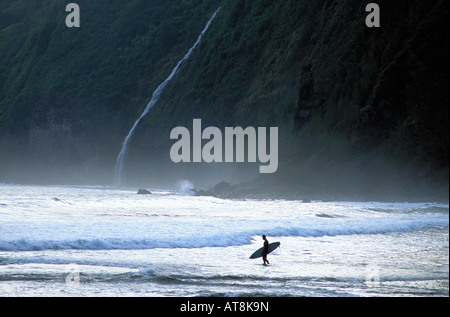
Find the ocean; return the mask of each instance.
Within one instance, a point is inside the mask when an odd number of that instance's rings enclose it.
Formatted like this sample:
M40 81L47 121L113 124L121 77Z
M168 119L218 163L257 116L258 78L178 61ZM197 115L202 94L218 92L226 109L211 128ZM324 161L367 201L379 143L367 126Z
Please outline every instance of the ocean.
M152 195L136 195L137 189L96 186L31 186L0 184L0 296L6 297L201 297L296 297L449 296L449 205L437 203L313 201L305 204L301 200L241 199L236 200L191 196L188 191L173 191L150 189ZM268 256L271 265L264 266L261 259L249 259L250 255L263 245L262 234L271 242L281 241L281 246Z

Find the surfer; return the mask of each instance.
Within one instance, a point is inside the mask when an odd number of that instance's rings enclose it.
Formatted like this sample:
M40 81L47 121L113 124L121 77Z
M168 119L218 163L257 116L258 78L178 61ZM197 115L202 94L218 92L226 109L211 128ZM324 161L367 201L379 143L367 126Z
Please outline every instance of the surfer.
M270 264L268 260L267 259L267 255L269 252L269 244L268 240L267 240L265 235L262 235L262 240L263 238L264 242L262 253L263 263L265 265Z

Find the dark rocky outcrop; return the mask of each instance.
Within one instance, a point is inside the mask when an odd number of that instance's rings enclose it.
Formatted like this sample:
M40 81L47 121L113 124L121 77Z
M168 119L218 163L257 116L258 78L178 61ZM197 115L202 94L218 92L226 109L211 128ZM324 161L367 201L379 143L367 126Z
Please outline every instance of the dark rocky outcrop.
M146 189L138 189L138 190L137 194L142 195L147 195L152 194L151 192Z

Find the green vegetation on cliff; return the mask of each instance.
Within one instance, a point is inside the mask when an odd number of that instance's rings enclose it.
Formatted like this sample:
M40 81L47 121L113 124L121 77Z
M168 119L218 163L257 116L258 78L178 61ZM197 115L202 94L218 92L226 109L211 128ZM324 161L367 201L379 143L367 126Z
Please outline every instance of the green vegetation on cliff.
M364 22L366 1L356 0L206 1L78 1L81 11L81 28L68 29L65 25L65 4L55 0L36 1L2 1L0 8L0 181L41 181L43 171L48 182L60 181L57 177L63 170L68 180L70 173L79 176L78 182L90 175L92 181L109 182L124 137L145 106L154 90L193 43L207 20L220 4L222 9L198 48L167 88L158 104L141 123L132 142L128 164L130 180L145 181L166 178L168 184L177 178L201 178L216 170L216 166L173 165L169 160L170 130L179 125L190 127L193 118L201 118L205 126L278 126L280 130L280 166L277 174L256 178L261 182L269 182L282 191L287 188L312 195L326 193L388 196L400 191L402 195L448 195L448 2L443 0L379 1L381 13L381 28L367 28ZM233 173L239 175L254 168L243 164ZM217 176L230 181L225 175L217 172Z

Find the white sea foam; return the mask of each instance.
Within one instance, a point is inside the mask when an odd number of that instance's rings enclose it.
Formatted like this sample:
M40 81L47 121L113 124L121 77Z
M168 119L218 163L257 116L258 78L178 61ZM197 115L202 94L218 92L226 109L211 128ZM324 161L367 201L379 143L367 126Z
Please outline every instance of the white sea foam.
M447 214L401 214L375 217L347 218L334 218L309 216L278 220L274 219L246 220L213 219L185 218L174 217L164 220L147 217L140 219L126 219L120 218L113 220L101 221L97 220L93 221L52 222L35 222L31 223L3 222L1 226L2 230L2 237L0 241L0 250L7 251L16 251L57 249L89 249L93 250L124 249L185 248L220 247L235 246L249 244L255 236L265 234L274 237L292 236L305 237L314 237L359 234L371 234L395 232L405 232L424 229L430 227L448 227L449 221Z
M391 295L429 294L448 296L448 205L429 203L390 203L316 202L305 204L298 201L272 200L228 200L152 190L153 195L137 195L135 189L116 189L92 187L49 187L0 185L0 281L0 293L15 296L103 295L107 296L142 295L155 296L226 295L290 296ZM270 255L271 267L262 267L259 261L248 260L249 255L262 245L261 234L266 234L271 242L280 241L282 247ZM66 289L65 279L72 270L73 263L80 272L81 288ZM380 275L380 286L366 287L367 267L375 267Z

